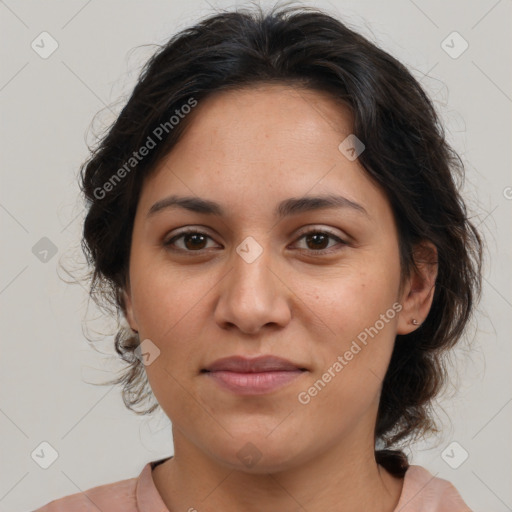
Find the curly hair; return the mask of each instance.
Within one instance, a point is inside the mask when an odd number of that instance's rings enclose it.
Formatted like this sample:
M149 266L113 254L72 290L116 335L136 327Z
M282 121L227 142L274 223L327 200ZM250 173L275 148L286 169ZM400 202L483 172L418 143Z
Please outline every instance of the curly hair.
M444 130L430 98L403 64L349 27L317 8L286 6L264 12L260 9L215 13L175 35L157 50L143 66L132 94L117 118L80 169L80 187L88 206L83 228L82 248L90 268L90 295L98 305L112 304L119 315L127 315L122 293L127 283L133 221L143 182L162 158L170 152L194 117L180 115L180 122L171 126L170 117L186 111L183 105L200 102L216 91L231 90L258 84L275 83L329 93L331 98L349 107L354 116L353 132L366 146L358 160L369 177L384 191L391 205L398 231L402 277L414 270L413 246L422 241L431 241L437 249L438 272L431 311L418 329L407 335L397 335L388 369L383 381L374 437L385 449L376 451L376 460L396 475L403 474L408 465L406 454L395 448L398 442L436 430L431 412L432 402L447 381L444 353L460 339L481 293L482 239L470 220L456 180L465 176L462 160L446 141ZM143 366L134 352L139 345L138 335L127 328L119 328L115 338L115 350L127 364L121 377L108 383L122 384L124 405L138 414L149 414L159 406L156 402L142 412L135 409L152 395ZM151 138L159 140L143 159L134 160L136 152Z

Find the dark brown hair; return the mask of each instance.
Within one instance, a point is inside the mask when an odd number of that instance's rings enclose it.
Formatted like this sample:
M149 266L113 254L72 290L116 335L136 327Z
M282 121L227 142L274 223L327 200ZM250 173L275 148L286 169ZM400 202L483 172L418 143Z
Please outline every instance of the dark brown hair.
M432 103L420 85L401 63L340 21L315 8L284 6L267 12L257 9L215 14L180 32L159 48L144 66L131 96L120 114L81 169L81 189L86 198L88 211L84 224L82 246L92 271L90 293L99 305L112 304L120 316L125 314L122 292L127 281L133 220L143 182L181 137L193 116L182 115L191 101L200 102L214 92L265 83L276 83L326 92L349 107L354 115L353 133L366 145L358 160L367 173L388 196L398 228L402 276L414 271L413 246L427 239L437 247L438 273L432 307L427 317L418 329L406 336L397 335L389 367L384 378L375 432L376 439L386 449L376 451L376 459L394 474L404 474L408 460L402 452L391 449L399 442L436 429L430 411L433 398L439 393L446 378L443 353L460 339L481 291L482 241L469 219L455 179L463 177L463 162L446 141L444 131ZM144 369L135 352L140 340L130 329L120 328L115 339L116 352L128 363L121 378L109 382L123 385L123 399L128 408L139 414L151 413L159 405L155 402L141 413L135 407L152 397ZM149 136L159 143L142 159L132 162L133 153L146 144ZM181 117L175 125L169 121L172 115Z

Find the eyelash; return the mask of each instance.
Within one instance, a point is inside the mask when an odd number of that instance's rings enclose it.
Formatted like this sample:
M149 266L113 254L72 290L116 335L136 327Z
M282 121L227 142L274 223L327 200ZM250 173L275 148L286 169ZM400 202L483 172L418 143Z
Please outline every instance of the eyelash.
M196 253L201 254L205 249L194 251L179 248L177 249L172 247L172 244L177 240L189 234L197 234L204 235L211 239L211 238L207 233L194 229L186 229L163 243L164 246L175 252L189 253L191 254ZM297 240L301 240L307 236L313 234L318 234L327 235L329 238L334 239L343 246L348 245L345 241L340 238L329 231L317 229L313 229L302 233ZM332 246L331 248L318 250L310 249L298 249L302 253L306 252L316 256L326 255L341 249L335 249L333 252Z

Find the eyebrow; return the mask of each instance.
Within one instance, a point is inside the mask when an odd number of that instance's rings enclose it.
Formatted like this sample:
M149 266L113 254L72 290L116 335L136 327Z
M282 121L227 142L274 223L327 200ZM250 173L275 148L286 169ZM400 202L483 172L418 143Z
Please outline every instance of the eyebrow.
M279 203L274 211L274 216L280 219L305 212L331 208L349 208L370 217L368 213L362 205L342 196L329 194L331 195L311 196L306 196L299 198L289 198ZM226 212L220 204L210 200L192 196L183 196L171 195L153 204L147 214L148 218L165 209L178 207L193 212L221 217L226 217Z

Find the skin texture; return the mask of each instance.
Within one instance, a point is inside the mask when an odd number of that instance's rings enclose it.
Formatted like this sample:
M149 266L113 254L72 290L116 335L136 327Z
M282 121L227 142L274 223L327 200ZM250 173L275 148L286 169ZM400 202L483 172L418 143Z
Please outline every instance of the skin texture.
M352 119L350 111L323 93L277 85L261 85L240 90L217 93L200 102L182 139L145 182L136 212L130 257L129 284L125 292L127 321L143 340L149 339L161 352L145 369L154 394L172 424L175 456L153 470L155 484L169 510L225 511L296 510L393 511L400 495L403 481L388 474L374 459L374 430L382 380L387 369L396 334L406 334L417 328L411 319L424 320L431 305L437 269L423 265L401 285L398 237L392 211L385 194L370 180L358 162L347 159L337 147L351 133ZM217 359L233 355L255 356L263 354L278 355L309 370L282 388L261 396L239 396L221 388L200 370ZM309 389L347 351L360 332L371 326L397 302L403 307L366 344L307 405L298 402L298 394ZM280 220L273 216L275 206L284 199L336 193L362 205L368 215L347 207L304 212ZM222 218L172 207L147 218L151 205L172 194L205 198L220 203L227 214ZM264 252L249 264L235 250L248 237L253 237ZM175 251L163 245L186 226L196 228L210 238L175 240ZM303 236L304 227L317 233L327 230L347 243L331 238L315 241ZM248 450L260 458L249 468L237 454ZM326 249L330 254L317 255L319 249Z

